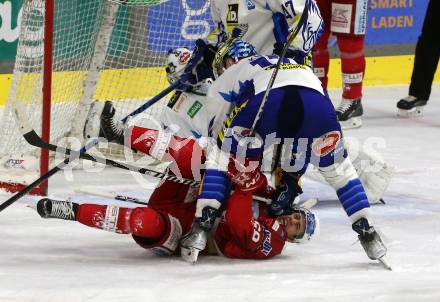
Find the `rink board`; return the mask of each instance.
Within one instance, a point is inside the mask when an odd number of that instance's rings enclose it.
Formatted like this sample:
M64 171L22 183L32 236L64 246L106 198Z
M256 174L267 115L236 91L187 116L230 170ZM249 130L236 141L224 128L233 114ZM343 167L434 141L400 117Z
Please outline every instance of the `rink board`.
M111 91L112 95L111 99L127 99L127 92L131 95L136 94L130 97L144 97L154 95L151 90L158 94L165 87L163 83L166 83L165 74L160 68L156 67L147 69L147 68L109 70L104 71L101 79L111 79L113 78L124 79L123 83L119 83L117 89ZM364 82L364 86L376 86L402 84L406 85L409 84L413 66L414 55L404 55L402 56L367 57L367 67ZM340 59L331 59L329 75L329 88L341 88L342 81L341 76L341 63ZM0 105L5 105L8 96L12 77L10 74L0 74ZM149 86L145 91L141 91L136 84L136 89L129 90L132 85L126 85L136 79L144 79L150 75L153 76L157 85L153 85L154 89ZM440 83L440 71L437 71L434 81ZM97 95L96 98L108 99L109 95ZM105 80L99 83L105 88ZM97 91L103 91L98 87ZM61 78L66 76L64 73Z

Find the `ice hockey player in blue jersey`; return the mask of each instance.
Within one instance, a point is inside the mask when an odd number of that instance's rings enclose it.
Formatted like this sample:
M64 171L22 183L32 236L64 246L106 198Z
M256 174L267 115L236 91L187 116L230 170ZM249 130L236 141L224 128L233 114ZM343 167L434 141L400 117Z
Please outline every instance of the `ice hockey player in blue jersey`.
M209 90L207 97L213 100L220 98L229 102L229 108L222 108L223 112L218 112L219 119L213 128L214 134L207 152L205 166L206 170L197 203L197 209L191 231L180 241L182 257L189 262L197 261L198 252L205 247L208 232L213 228L213 224L221 208L229 197L231 186L236 191L250 191L257 190L263 182L264 176L260 171L263 151L275 144L282 151L278 163L283 171L281 182L272 198L270 211L273 216L286 215L292 210L295 197L302 192L297 183L310 163L318 168L329 184L333 186L368 257L374 260L380 260L385 256L387 249L373 226L372 215L364 189L344 147L342 132L333 106L319 80L313 73L311 69L290 59L283 59L277 76L253 132L251 130L258 112L270 78L279 56L259 56L252 45L239 39L233 39L223 45L216 54L213 67L218 77Z

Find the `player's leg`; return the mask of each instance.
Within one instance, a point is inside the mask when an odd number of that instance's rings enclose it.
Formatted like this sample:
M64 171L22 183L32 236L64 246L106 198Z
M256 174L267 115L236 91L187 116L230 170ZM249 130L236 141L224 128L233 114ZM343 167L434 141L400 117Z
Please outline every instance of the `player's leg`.
M171 162L170 168L171 172L178 176L200 180L200 168L203 156L202 149L193 138L183 138L173 135L173 132L162 128L158 125L159 130L136 126L127 127L114 117L116 111L111 101L104 102L94 102L89 114L84 130L86 138L97 137L104 137L110 142L114 142L128 146L135 150L151 156L158 160Z
M414 61L414 65L409 90L409 95L398 102L397 106L399 110L399 115L404 116L410 116L421 115L423 106L425 106L430 96L433 79L438 65L440 53L440 43L438 37L437 30L440 26L440 20L437 13L440 9L440 2L431 0L428 5L421 33L416 46Z
M372 226L372 216L367 196L354 167L351 162L344 147L341 129L329 99L318 92L307 88L300 88L292 87L292 95L297 95L302 101L304 109L304 121L301 127L296 134L298 138L307 138L309 142L306 154L312 164L318 167L320 171L329 184L334 188L344 209L352 222L353 228L359 235L360 240L368 256L373 259L379 259L385 255L386 249L379 236Z
M367 195L370 205L372 204L385 203L383 198L391 180L393 169L382 157L373 153L353 148L345 142L352 163L359 177ZM322 183L328 183L316 167L311 167L307 170L306 177Z
M172 135L174 134L163 129L159 131L157 130L135 126L131 126L126 134L127 138L126 145L130 146L133 149L149 155L159 160L164 161L171 162L169 169L173 174L187 178L199 180L201 179L200 169L203 161L204 162L203 151L194 138L182 138Z
M362 94L362 84L365 72L365 63L364 44L366 28L368 0L332 0L332 7L331 31L336 35L341 56L341 65L343 85L343 89L342 100L337 109L337 116L343 128L354 128L362 126L361 116L363 115L363 110L361 102Z
M121 234L131 234L137 243L156 254L163 255L172 255L178 246L178 241L182 234L182 227L179 219L166 212L149 207L127 208L110 205L86 204L79 204L68 201L55 200L46 198L41 200L37 203L37 210L41 217L46 218L54 218L77 221L87 226Z
M126 130L126 126L120 121L115 118L116 111L111 101L102 102L98 101L94 101L89 110L85 125L84 126L84 137L88 139L96 137L102 137L106 138L110 142L114 142L123 145L124 143L124 134Z
M331 7L331 0L315 0L320 10L323 19L324 25L324 29L322 34L320 38L315 45L313 49L313 66L315 75L321 80L323 86L327 88L328 81L328 77L327 77L329 69L330 57L328 49L328 45L330 34Z

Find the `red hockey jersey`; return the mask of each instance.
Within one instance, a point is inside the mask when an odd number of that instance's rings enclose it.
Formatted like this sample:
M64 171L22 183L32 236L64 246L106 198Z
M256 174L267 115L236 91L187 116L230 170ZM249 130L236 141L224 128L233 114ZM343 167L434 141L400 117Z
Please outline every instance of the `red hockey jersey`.
M268 259L281 253L287 239L287 235L284 227L275 220L266 215L264 210L265 206L261 204L252 201L252 193L246 193L237 191L232 195L227 204L226 210L221 218L214 235L214 239L218 252L229 258L254 259Z

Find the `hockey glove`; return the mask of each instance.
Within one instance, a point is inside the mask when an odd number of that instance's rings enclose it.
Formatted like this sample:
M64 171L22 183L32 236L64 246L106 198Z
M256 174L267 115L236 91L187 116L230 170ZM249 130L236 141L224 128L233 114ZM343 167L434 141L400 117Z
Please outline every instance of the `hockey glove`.
M231 156L228 168L228 175L231 180L235 185L236 189L245 192L253 192L258 189L267 187L267 180L264 174L260 171L259 164L260 164L257 158L247 158L246 160L242 160Z
M271 216L276 217L283 215L291 215L295 208L295 200L301 193L302 195L302 190L299 184L299 176L295 174L284 172L281 179L272 196L272 202L268 210Z
M181 80L182 83L191 86L195 85L199 82L207 78L213 78L212 71L210 67L214 58L216 51L215 47L207 43L201 39L197 39L195 43L195 48L194 48L192 56L184 70Z
M294 60L299 64L301 65L305 65L312 68L313 65L312 60L312 52L309 52L305 54L304 52L297 50L295 50L288 48L284 58L290 58ZM274 44L274 47L273 54L280 56L281 56L285 43L278 43L278 42Z

